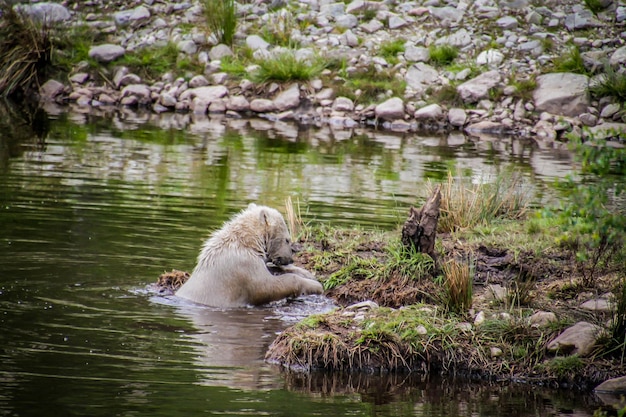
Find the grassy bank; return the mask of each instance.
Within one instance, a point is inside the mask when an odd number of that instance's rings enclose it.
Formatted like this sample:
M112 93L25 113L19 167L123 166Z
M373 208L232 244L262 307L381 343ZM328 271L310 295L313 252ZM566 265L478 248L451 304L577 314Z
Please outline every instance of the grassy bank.
M274 341L266 356L268 360L294 369L373 372L408 371L462 375L488 379L511 380L588 389L607 379L622 375L626 356L626 262L624 214L617 198L622 192L608 191L622 188L623 177L611 176L623 168L623 154L610 156L609 168L590 185L583 187L572 178L561 181L562 191L577 190L568 203L558 207L530 209L528 189L520 177L504 176L488 184L474 184L450 177L442 183L442 194L435 260L401 245L400 231L382 232L300 225L297 231L302 248L297 261L315 273L324 284L327 296L334 298L341 306L334 312L310 317L286 330ZM592 350L583 354L548 350L549 341L580 320L602 327ZM581 308L581 303L600 296L610 300L608 311L593 311ZM598 168L595 148L579 153L584 166ZM539 322L534 315L539 312L553 317L548 322ZM366 301L376 302L356 307L352 305ZM299 224L292 214L291 225ZM592 174L587 167L580 174ZM614 151L598 151L606 155Z

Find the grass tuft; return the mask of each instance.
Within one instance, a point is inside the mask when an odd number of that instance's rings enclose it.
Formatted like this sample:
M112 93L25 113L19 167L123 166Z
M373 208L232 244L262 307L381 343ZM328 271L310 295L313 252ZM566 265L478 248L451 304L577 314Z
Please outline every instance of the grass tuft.
M445 298L444 302L448 311L456 313L463 313L468 311L472 307L473 286L474 270L473 265L469 260L462 262L453 259L443 264Z
M437 65L442 66L447 65L451 63L457 58L459 51L457 47L446 44L441 45L431 45L429 48L430 57L430 61Z
M341 83L333 86L338 96L348 97L356 103L363 104L368 104L379 101L390 92L392 96L402 96L406 88L406 82L396 76L394 72L385 70L378 72L374 66L370 66L345 76Z
M258 62L259 68L252 76L252 81L259 83L270 81L307 81L319 75L325 67L325 62L320 58L315 58L311 61L298 59L292 51L279 54L267 59L262 60Z
M526 215L530 201L530 197L527 189L524 185L521 176L517 175L505 176L498 176L494 183L485 183L469 184L462 180L455 180L450 172L447 180L443 185L441 191L442 195L438 231L444 233L474 227L502 217L511 219L522 218ZM428 194L432 193L433 184L429 184L426 191Z
M584 61L581 54L579 46L572 46L568 52L562 55L555 58L553 62L554 70L556 72L569 72L588 75L589 73L584 64Z
M626 74L617 71L609 65L607 64L604 69L604 73L600 75L598 80L589 87L590 92L597 97L614 97L623 102L626 102Z
M7 97L38 87L52 67L52 52L53 48L52 33L52 28L49 24L37 22L14 9L11 2L0 1L0 96Z
M204 12L206 21L209 28L219 41L227 45L232 45L237 26L236 3L234 0L204 0Z

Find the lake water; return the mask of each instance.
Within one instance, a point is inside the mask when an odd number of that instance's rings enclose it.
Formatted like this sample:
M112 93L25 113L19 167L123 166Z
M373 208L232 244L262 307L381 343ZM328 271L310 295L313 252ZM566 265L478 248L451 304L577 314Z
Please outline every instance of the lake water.
M425 181L444 179L451 168L459 175L483 182L504 170L517 169L529 180L538 202L550 198L549 183L569 172L571 164L567 151L513 139L472 140L460 134L430 136L372 131L334 131L328 128L305 128L262 120L196 119L188 115L146 115L127 112L108 116L51 110L51 114L26 115L13 109L0 108L0 416L171 416L175 415L278 416L479 416L591 415L598 404L592 396L536 387L479 383L414 375L374 375L293 374L263 362L264 352L278 332L307 314L331 308L330 301L318 296L264 307L224 310L196 306L152 292L149 287L162 272L174 269L192 270L203 238L251 201L271 205L283 211L286 198L299 202L305 221L388 229L398 227L411 204L421 204Z

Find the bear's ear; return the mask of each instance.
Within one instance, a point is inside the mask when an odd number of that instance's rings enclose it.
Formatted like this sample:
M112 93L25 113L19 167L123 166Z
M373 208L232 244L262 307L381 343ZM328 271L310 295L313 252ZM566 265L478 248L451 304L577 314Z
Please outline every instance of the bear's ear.
M269 225L270 223L269 213L264 209L262 209L259 214L259 217L262 224Z

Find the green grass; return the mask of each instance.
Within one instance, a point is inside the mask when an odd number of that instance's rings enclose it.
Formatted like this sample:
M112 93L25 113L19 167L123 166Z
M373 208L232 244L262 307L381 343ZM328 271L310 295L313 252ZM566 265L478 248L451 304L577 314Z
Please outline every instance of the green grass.
M400 39L394 39L396 40L384 41L380 46L380 55L386 59L386 61L393 65L399 62L397 55L405 51L404 40Z
M578 46L572 46L567 53L557 57L553 60L553 67L555 72L569 72L588 75L589 73L584 64L584 62Z
M583 0L584 3L587 8L594 14L596 14L604 10L605 8L600 0Z
M232 45L237 26L236 3L234 0L203 0L205 19L209 28L219 41L227 45Z
M297 59L293 52L285 52L278 55L257 62L259 68L251 77L252 81L259 83L270 81L279 81L283 82L290 81L306 81L318 76L325 67L326 63L322 58L317 57L310 61Z
M493 183L480 182L472 184L464 180L455 180L450 173L447 181L442 184L441 193L442 194L438 227L439 232L450 232L461 229L466 229L490 223L499 218L519 219L524 217L528 211L530 202L530 196L528 190L524 185L522 177L518 175L502 175L497 177ZM432 194L433 185L429 184L426 191L428 195Z
M521 99L525 101L531 101L533 98L533 93L537 87L537 83L534 75L527 79L519 79L513 76L509 84L514 87L515 87L515 91L512 95L513 97Z
M348 97L356 103L363 104L368 104L379 101L389 92L394 96L402 96L406 88L406 83L403 79L397 78L393 72L385 70L378 72L373 65L365 69L347 76L340 82L329 80L329 84L335 83L333 86L338 96ZM357 90L361 93L357 95Z
M454 61L457 57L459 52L457 47L446 44L441 45L431 45L429 48L430 58L430 62L434 63L435 65L442 66L448 65Z
M623 103L626 102L626 75L618 72L609 65L607 64L604 69L604 73L600 75L598 81L589 87L589 90L591 94L597 97L614 97Z
M140 49L132 53L128 53L115 62L115 65L125 65L133 72L143 78L151 80L158 78L165 72L175 70L181 71L192 70L201 70L199 66L189 59L178 59L178 50L172 41L163 46L156 46Z

